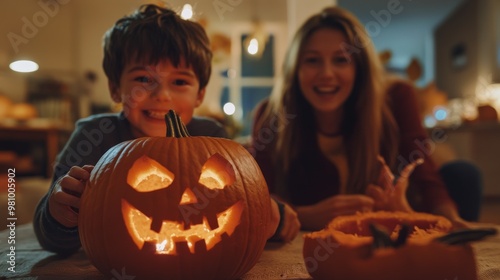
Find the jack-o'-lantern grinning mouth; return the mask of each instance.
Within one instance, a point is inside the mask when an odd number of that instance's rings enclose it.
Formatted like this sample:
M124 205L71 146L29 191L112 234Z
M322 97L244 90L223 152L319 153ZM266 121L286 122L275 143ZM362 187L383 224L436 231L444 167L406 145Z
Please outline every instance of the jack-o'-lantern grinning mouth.
M181 242L186 242L191 253L195 253L195 245L199 240L204 240L207 251L213 248L216 244L220 242L223 234L226 233L230 237L238 225L244 208L243 202L239 201L224 211L217 214L217 221L219 226L215 229L211 229L205 216L202 224L191 224L189 229L185 230L183 222L169 221L162 221L161 229L157 232L151 229L152 219L122 199L122 212L126 227L135 244L139 249L143 248L145 242L150 242L156 244L156 254L176 255L176 243Z

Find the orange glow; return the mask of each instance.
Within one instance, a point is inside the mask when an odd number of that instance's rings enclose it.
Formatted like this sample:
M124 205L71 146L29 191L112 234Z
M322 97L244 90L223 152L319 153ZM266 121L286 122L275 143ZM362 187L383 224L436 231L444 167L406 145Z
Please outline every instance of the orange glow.
M148 192L157 190L162 189L167 187L173 182L174 178L174 174L167 169L156 161L146 156L142 156L136 160L131 168L128 173L127 179L127 183L131 186L136 190L140 192Z
M223 157L220 154L216 153L209 158L204 165L200 176L199 183L203 185L212 190L215 189L222 189L226 186L234 184L235 178L235 174L232 165Z
M176 249L175 244L178 242L186 242L191 253L195 254L195 243L204 239L208 251L221 241L222 234L227 233L230 237L234 232L235 228L239 225L242 212L244 208L244 203L240 201L236 203L221 213L217 214L217 219L219 227L211 230L206 218L203 219L203 224L191 225L189 229L184 230L184 224L181 222L167 221L163 221L160 232L156 232L151 230L152 219L133 207L126 201L122 199L122 212L126 227L129 233L139 250L141 249L146 241L155 242L156 244L157 254L167 254L176 255Z
M191 190L190 188L186 188L186 189L182 195L181 200L179 204L181 205L190 204L194 204L198 203L198 201L195 195Z

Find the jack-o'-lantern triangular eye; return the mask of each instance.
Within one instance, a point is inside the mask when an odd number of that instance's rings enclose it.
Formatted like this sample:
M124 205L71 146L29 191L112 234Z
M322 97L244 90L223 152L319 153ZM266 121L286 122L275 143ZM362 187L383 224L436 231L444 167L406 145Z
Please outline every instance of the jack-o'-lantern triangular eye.
M207 160L202 168L199 183L210 189L224 189L225 187L233 184L235 180L235 174L234 169L231 163L218 153L216 153Z
M160 189L167 188L173 182L174 178L174 174L162 165L156 161L146 156L142 156L136 160L132 166L129 170L127 177L127 183L139 192L148 192L155 191Z

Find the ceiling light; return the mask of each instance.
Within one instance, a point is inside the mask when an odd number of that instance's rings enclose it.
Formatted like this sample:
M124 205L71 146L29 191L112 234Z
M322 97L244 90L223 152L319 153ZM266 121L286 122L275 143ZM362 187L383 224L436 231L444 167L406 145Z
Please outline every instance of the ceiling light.
M19 72L25 73L37 71L39 68L38 64L36 62L29 60L18 60L11 63L10 62L9 68L14 71Z

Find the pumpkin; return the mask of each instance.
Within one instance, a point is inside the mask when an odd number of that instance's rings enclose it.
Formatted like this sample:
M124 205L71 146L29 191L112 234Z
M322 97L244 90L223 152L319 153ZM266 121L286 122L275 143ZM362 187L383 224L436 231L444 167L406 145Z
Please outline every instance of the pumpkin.
M476 269L473 251L469 245L451 245L436 241L446 235L452 230L452 223L443 217L423 213L381 212L361 213L348 216L340 216L332 220L325 229L304 235L303 256L307 270L314 279L369 279L373 280L382 279L440 279L476 279ZM390 243L400 245L385 247L374 241L380 238L374 232L373 227L385 229ZM404 234L407 242L399 242ZM407 231L403 234L403 224Z
M191 137L177 115L172 110L167 117L167 137L145 137L121 143L108 150L95 165L82 196L79 212L79 234L83 248L94 266L100 271L111 278L125 273L138 279L231 279L240 277L254 266L263 251L267 238L266 234L271 218L270 198L265 180L254 158L240 144L227 139L208 137Z

